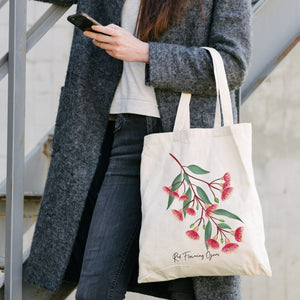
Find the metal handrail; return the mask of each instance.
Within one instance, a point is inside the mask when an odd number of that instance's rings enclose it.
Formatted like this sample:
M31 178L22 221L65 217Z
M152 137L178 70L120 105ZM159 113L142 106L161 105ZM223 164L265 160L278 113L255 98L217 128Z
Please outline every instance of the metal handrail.
M0 81L8 72L8 115L7 138L7 165L6 188L6 198L5 251L5 299L10 300L22 300L22 294L23 245L23 215L24 209L23 205L24 189L24 160L25 108L25 90L26 68L26 54L71 6L62 6L52 5L32 27L26 33L27 5L27 0L9 0L9 52L4 55L0 61ZM0 9L8 0L0 0Z
M252 0L252 8L254 12L258 11L258 9L268 0Z
M17 300L22 299L22 261L23 255L22 251L23 229L23 184L24 154L25 96L26 55L25 49L26 45L26 12L27 4L26 0L10 0L9 7L9 55L8 101L7 152L6 208L5 241L5 299L12 300Z
M32 49L37 43L52 27L62 16L71 6L65 6L51 5L47 10L34 24L26 33L26 52ZM8 51L0 60L0 81L5 77L8 72ZM6 1L8 0L1 0Z
M250 96L261 84L300 41L300 11L299 0L280 0L264 1L260 0L260 1L255 2L253 8L255 11L253 18L253 48L250 66L247 77L242 87L242 103L244 103Z

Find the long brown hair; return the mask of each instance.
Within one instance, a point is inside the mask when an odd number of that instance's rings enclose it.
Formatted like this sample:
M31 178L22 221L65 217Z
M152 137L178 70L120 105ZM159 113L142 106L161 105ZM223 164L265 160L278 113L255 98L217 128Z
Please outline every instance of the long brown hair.
M136 36L143 41L147 42L149 39L153 40L157 40L158 36L165 31L170 21L177 21L177 25L180 18L180 14L182 10L187 8L190 2L194 1L196 0L141 0L135 31ZM201 7L202 15L204 16L203 8L200 0L198 0Z

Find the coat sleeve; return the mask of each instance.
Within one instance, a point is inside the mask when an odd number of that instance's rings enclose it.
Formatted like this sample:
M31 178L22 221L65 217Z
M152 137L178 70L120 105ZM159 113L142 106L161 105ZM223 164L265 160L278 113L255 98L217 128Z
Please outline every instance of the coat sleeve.
M77 4L77 0L35 0L37 1L50 3L62 6L69 6L73 4Z
M211 59L209 53L203 48L194 46L190 47L176 44L170 44L155 42L149 42L149 49L150 55L149 62L146 66L146 85L150 85L156 88L169 89L179 92L184 92L206 96L215 95L215 84ZM212 20L208 46L212 47L219 51L223 59L230 91L240 87L245 77L249 64L251 49L251 0L216 0L214 9L212 13Z

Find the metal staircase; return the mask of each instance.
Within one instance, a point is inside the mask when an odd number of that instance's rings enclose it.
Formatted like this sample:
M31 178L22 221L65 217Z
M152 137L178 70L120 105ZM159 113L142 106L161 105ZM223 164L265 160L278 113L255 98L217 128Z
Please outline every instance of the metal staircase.
M52 5L31 28L25 33L26 23L26 0L10 0L10 35L9 52L0 59L0 80L9 74L8 118L7 179L0 184L0 209L2 201L6 201L6 245L5 254L6 262L4 271L4 257L0 257L0 288L3 288L5 275L5 299L10 300L22 299L22 264L28 257L34 226L30 227L22 237L23 225L21 221L23 214L23 199L32 199L41 200L51 152L51 143L54 127L49 131L26 157L24 163L24 127L25 63L25 55L57 21L71 6L65 7ZM300 0L257 0L252 2L254 11L253 22L253 51L250 69L246 80L241 90L241 103L245 102L249 97L300 40ZM74 287L66 284L55 294L37 289L27 293L26 299L65 299ZM8 0L0 0L0 8L5 5ZM23 173L24 175L24 194L23 191ZM36 180L29 180L34 176Z
M300 41L300 0L259 0L257 1L252 1L254 5L253 28L253 47L252 58L248 75L242 87L242 102L246 101L248 98L256 89L269 75L276 67Z

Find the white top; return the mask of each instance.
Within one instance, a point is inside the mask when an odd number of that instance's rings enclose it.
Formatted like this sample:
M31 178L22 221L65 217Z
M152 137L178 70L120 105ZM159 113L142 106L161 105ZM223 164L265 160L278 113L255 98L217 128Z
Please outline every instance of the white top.
M123 72L115 93L110 110L110 114L123 113L131 113L156 117L160 117L155 94L153 87L147 86L145 84L145 63L137 62L129 62L123 61ZM126 0L122 9L121 22L121 26L131 33L133 34L140 4L140 0Z

